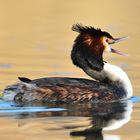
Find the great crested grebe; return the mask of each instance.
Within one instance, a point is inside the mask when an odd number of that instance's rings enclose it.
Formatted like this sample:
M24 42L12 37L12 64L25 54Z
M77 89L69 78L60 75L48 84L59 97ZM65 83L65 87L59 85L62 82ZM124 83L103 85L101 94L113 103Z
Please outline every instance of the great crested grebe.
M95 29L94 27L88 27L77 24L72 26L72 30L78 32L79 34L74 43L71 53L71 57L73 64L83 69L83 71L91 77L96 80L91 80L79 78L69 78L65 77L63 78L59 77L43 78L32 80L23 77L19 77L20 82L11 86L7 86L4 90L3 99L8 100L13 100L17 102L31 101L38 100L36 101L57 102L71 103L92 102L108 102L117 101L123 99L127 99L131 97L133 92L131 83L126 73L120 68L103 61L103 52L111 52L119 54L124 54L111 48L110 44L113 44L121 41L125 38L114 38L108 33L99 29Z

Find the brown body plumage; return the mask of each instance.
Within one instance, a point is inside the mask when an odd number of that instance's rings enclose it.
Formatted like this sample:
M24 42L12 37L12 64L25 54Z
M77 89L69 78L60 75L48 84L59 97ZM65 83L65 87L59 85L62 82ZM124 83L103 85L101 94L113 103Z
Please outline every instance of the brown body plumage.
M71 102L75 103L80 102L78 103L85 102L108 102L118 100L123 98L124 94L124 92L122 88L117 87L102 83L97 82L92 80L73 78L61 78L55 77L53 78L45 78L34 80L31 81L27 83L25 82L18 83L14 85L7 87L4 92L7 93L7 91L15 92L16 94L14 97L14 101L18 102L35 101L41 101L54 102L67 103L71 103ZM13 93L8 93L11 94Z

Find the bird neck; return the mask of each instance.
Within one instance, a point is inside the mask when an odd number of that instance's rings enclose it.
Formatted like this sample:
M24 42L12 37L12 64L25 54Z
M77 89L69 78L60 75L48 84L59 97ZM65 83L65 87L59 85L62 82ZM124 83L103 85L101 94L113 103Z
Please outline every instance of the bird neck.
M104 67L101 71L97 71L90 68L89 67L85 69L83 69L89 76L99 81L100 82L108 84L115 85L118 87L119 87L123 88L126 93L128 99L129 98L133 95L132 94L133 91L131 83L127 75L120 67L113 65L112 65L108 63L104 63Z

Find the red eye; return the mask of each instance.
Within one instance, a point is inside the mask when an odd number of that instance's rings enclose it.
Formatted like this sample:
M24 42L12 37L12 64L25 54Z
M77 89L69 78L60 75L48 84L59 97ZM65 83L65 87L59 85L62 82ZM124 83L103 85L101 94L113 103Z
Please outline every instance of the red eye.
M107 42L110 40L106 39L106 43Z

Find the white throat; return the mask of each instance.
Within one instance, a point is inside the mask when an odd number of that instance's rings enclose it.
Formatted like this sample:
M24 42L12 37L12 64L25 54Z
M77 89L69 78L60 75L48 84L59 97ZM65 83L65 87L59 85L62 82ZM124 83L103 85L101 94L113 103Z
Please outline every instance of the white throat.
M127 94L127 98L130 98L132 96L133 92L132 85L130 81L130 80L127 75L120 67L106 63L104 65L104 69L102 73L104 74L102 75L106 75L112 82L114 82L118 81L124 88Z
M86 70L86 73L93 78L100 81L101 82L107 79L111 82L115 84L115 83L119 83L124 89L126 92L126 98L130 98L132 95L133 91L131 83L127 75L120 67L113 65L112 65L108 63L104 63L104 69L101 71L100 72L91 70L91 69Z

